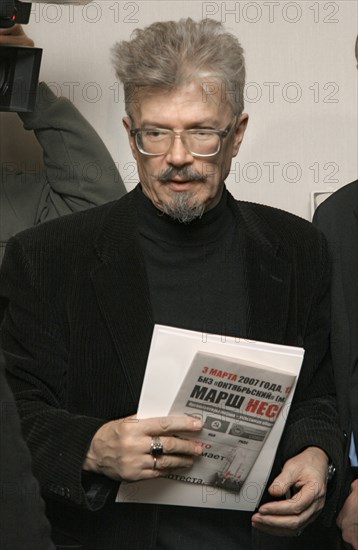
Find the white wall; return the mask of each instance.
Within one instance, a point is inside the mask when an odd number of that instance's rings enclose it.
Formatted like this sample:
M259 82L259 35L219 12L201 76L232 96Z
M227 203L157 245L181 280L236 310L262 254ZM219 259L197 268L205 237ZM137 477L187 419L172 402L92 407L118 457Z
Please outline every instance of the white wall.
M114 42L129 38L134 28L145 26L156 20L176 19L187 16L197 19L210 16L223 22L227 28L237 35L245 48L248 72L245 110L250 114L250 122L240 154L234 161L227 185L235 197L273 205L310 218L310 191L335 189L357 178L357 75L354 46L357 29L358 3L354 0L332 2L323 0L211 2L164 0L160 1L142 0L130 1L98 0L86 6L33 4L33 15L26 31L44 51L41 78L51 83L52 90L71 98L100 134L118 165L127 189L132 189L138 180L121 120L124 113L122 93L109 60L109 51ZM15 114L1 114L2 160L10 161L14 159L28 167L38 161L40 153L33 139L25 138Z

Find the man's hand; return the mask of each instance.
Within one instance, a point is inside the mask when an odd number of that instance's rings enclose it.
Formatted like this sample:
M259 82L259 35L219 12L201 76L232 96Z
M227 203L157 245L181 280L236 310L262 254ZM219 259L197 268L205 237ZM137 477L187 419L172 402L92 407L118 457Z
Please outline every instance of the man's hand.
M342 531L342 536L343 540L351 545L354 550L358 550L358 479L351 484L351 490L350 494L346 500L344 505L337 518L337 525Z
M14 25L13 27L6 29L0 29L0 45L8 45L25 46L29 46L33 47L34 43L25 33L21 25Z
M193 457L201 455L201 446L193 440L182 439L173 435L183 432L192 432L199 431L202 427L202 423L198 419L189 417L169 417L145 419L140 420L135 417L130 417L106 423L98 430L92 440L83 468L85 470L103 474L113 479L118 480L134 481L159 477L167 474L174 469L182 467L190 467L193 463ZM159 436L165 453L155 461L150 452L153 436Z
M285 464L281 473L273 482L269 488L269 493L275 497L284 497L289 491L292 496L284 500L266 503L259 508L258 513L254 514L252 518L253 527L269 534L279 536L298 536L307 525L312 522L322 509L325 502L328 467L328 457L322 449L315 447L309 447L298 455L288 460Z

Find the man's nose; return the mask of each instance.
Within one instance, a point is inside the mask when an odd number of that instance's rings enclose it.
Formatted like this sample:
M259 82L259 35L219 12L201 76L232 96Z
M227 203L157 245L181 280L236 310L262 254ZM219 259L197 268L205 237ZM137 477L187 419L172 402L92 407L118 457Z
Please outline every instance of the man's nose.
M187 164L193 162L194 158L191 154L186 148L181 138L180 134L175 134L174 139L172 145L167 154L166 157L167 162L175 166L179 166Z

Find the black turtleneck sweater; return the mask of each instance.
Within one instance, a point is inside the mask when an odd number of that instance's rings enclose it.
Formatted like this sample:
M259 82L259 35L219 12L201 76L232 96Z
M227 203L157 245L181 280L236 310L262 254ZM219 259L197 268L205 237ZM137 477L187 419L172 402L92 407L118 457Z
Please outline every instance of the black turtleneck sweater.
M219 204L198 219L188 224L184 224L174 220L157 209L138 187L137 192L137 202L140 238L148 276L154 319L155 323L174 326L192 330L238 336L243 335L243 310L245 306L242 277L236 218L227 201L228 193L225 188Z
M178 222L159 211L143 193L139 185L136 191L140 239L145 261L155 323L211 333L225 334L239 337L243 334L246 302L244 296L237 223L235 215L228 204L226 188L218 205L198 219L188 224ZM201 548L216 550L221 547L227 550L246 550L250 547L251 533L250 513L216 509L161 506L156 550L197 550Z

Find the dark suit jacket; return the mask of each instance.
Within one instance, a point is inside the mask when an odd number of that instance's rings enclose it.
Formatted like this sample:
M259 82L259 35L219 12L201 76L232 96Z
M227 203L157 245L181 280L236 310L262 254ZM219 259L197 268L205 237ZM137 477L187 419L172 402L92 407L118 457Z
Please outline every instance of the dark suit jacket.
M338 404L344 429L349 435L353 429L356 448L358 452L358 180L338 190L317 209L314 218L314 223L323 231L326 236L332 260L332 332L331 341L332 355L337 392Z
M45 516L45 507L41 498L38 484L32 473L30 453L22 437L20 422L13 396L6 381L2 354L0 354L0 489L0 550L54 550L54 546L50 540L50 526Z
M130 193L119 201L48 223L18 235L9 242L0 276L0 287L4 306L9 303L3 328L3 343L9 362L9 379L19 404L25 433L33 454L36 472L47 500L49 513L56 530L69 535L87 550L150 548L155 536L157 507L149 505L129 504L116 505L113 498L118 484L102 476L81 474L81 466L94 433L106 421L136 413L153 327L152 313L146 272L138 236L134 193ZM252 203L235 202L230 196L230 203L238 219L247 300L246 333L241 337L306 347L306 354L294 402L272 473L277 473L285 460L310 444L324 448L337 467L337 484L341 477L343 437L337 425L331 374L327 355L329 322L328 263L324 238L311 224L285 212ZM326 512L327 520L332 516L337 492L333 490Z

